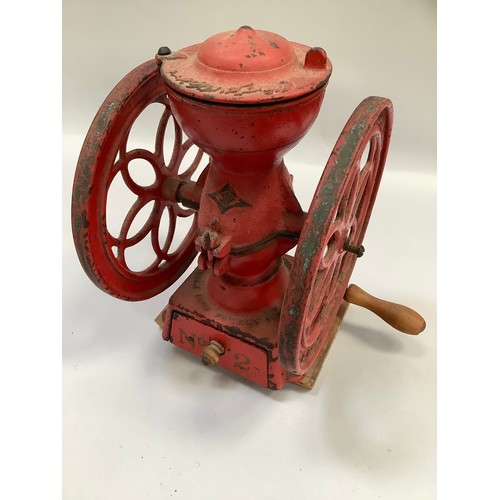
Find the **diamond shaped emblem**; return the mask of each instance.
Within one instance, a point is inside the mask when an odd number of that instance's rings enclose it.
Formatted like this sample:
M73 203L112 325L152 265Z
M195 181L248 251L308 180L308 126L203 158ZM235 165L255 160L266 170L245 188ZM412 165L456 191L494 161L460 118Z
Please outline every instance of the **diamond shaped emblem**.
M221 213L224 213L234 208L239 207L250 207L251 205L237 195L231 185L227 183L218 191L207 194L211 198L216 202Z

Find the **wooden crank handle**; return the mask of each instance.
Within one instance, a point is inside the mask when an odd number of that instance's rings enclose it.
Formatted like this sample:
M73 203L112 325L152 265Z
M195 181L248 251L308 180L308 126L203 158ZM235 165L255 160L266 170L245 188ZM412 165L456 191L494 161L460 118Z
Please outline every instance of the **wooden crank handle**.
M425 329L426 325L425 320L415 311L405 306L380 299L369 294L356 285L352 283L347 289L344 298L347 302L366 308L371 311L394 328L401 332L413 335L417 335Z

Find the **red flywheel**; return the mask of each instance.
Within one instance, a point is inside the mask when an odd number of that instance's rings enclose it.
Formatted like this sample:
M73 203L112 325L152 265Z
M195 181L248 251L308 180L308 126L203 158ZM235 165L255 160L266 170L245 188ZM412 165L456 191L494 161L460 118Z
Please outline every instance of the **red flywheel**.
M279 328L279 354L281 364L290 372L299 375L304 374L312 364L331 330L341 304L362 244L379 186L388 150L392 126L393 108L390 100L378 97L369 97L358 106L346 124L330 156L317 188L301 233L290 274L289 286L285 294Z
M180 168L189 148L196 148L190 139L185 139L179 126L172 115L164 83L159 73L157 62L152 59L133 70L113 89L100 108L86 136L77 165L73 189L72 208L72 224L74 241L80 261L86 273L98 287L112 295L125 300L143 300L162 292L182 275L196 255L194 240L197 226L197 214L195 210L184 207L175 201L168 200L162 193L167 180L174 177L183 181L192 179L202 160L203 152L198 149L185 170ZM129 142L130 131L137 119L149 105L156 103L162 107L153 146L149 149L130 147ZM131 193L133 200L118 229L111 230L107 211L107 202L111 185L119 178ZM127 258L128 251L148 238L152 249L151 261L140 270L131 266ZM130 164L137 159L147 163L154 173L154 180L148 185L139 184L131 174ZM192 219L192 223L184 227L185 235L174 249L173 241L179 218ZM167 151L165 135L169 121L173 121L173 147ZM137 229L138 213L145 210L149 214ZM168 228L164 237L160 228L168 220ZM206 177L206 170L196 182L201 185Z

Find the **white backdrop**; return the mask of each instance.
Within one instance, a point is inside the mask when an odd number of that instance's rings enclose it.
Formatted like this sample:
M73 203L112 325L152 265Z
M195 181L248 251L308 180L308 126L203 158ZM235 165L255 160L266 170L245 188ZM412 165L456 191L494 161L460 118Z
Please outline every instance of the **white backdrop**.
M63 297L63 497L77 499L197 498L232 499L330 498L347 499L430 499L435 497L435 344L436 328L435 247L436 51L434 2L410 0L286 2L175 2L87 1L65 0L63 7ZM306 138L286 157L300 201L306 210L327 158L342 127L358 103L369 94L392 98L395 109L394 132L385 174L365 242L367 252L356 268L352 280L376 295L415 307L427 320L427 330L417 339L401 335L367 312L352 305L314 390L309 393L290 386L277 393L256 387L218 369L206 369L196 359L163 342L153 319L167 301L172 289L144 303L125 303L108 296L93 286L78 263L71 238L70 219L71 184L81 144L96 111L112 87L132 68L153 57L159 46L168 45L173 51L244 24L278 33L290 40L324 48L335 66L321 114Z

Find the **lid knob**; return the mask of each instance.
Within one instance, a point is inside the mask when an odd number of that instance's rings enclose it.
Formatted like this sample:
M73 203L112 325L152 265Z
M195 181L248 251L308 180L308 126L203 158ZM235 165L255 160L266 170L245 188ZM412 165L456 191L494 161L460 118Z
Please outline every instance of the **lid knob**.
M312 47L306 54L305 59L304 66L309 69L325 69L327 62L327 56L325 50L319 47Z

